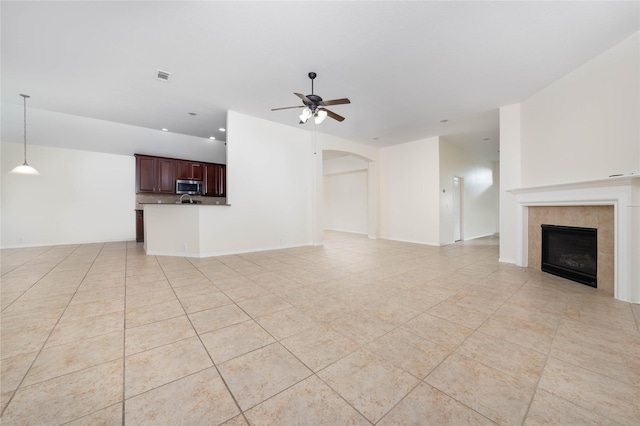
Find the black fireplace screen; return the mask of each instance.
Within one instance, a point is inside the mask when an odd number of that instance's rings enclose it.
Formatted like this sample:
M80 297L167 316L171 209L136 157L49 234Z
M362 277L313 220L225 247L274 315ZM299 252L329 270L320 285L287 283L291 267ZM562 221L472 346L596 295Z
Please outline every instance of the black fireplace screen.
M597 229L576 227L548 225L542 224L542 271L546 272L597 288Z

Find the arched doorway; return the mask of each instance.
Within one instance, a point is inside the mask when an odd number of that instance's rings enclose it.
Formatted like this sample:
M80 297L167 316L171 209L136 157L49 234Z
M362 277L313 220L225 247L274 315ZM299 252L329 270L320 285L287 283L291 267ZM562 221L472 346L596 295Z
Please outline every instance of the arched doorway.
M377 164L371 159L356 153L338 150L324 149L322 153L322 194L321 219L322 230L333 230L363 234L367 235L371 238L377 238Z

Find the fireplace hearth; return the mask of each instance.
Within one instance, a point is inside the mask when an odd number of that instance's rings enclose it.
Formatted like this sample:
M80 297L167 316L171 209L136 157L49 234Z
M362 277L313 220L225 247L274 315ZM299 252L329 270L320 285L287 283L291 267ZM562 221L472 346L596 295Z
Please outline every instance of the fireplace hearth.
M542 236L541 270L546 272L597 288L597 229L567 226L561 226L541 224Z

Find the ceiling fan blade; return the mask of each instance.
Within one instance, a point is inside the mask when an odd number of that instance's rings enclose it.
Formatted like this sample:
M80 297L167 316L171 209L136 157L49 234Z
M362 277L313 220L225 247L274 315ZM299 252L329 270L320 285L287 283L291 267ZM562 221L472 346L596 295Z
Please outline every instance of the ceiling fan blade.
M328 116L340 122L344 121L345 118L329 110L323 108L327 113Z
M284 107L280 108L272 108L271 111L282 110L286 109L303 108L306 106L304 105L299 106Z
M299 93L295 93L295 92L293 93L305 102L307 103L311 103L313 102L304 95Z
M319 104L323 106L339 105L344 104L350 104L350 100L347 98L340 98L342 99L337 99L325 101L320 101Z

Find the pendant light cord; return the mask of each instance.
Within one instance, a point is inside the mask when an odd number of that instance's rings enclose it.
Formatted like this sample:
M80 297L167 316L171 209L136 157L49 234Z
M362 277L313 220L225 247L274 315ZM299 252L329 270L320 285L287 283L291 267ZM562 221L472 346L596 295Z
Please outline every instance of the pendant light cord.
M23 97L24 113L24 165L27 165L27 146L26 142L27 138L26 135L27 130L26 119L26 99L30 97L29 95L21 94L19 95Z

